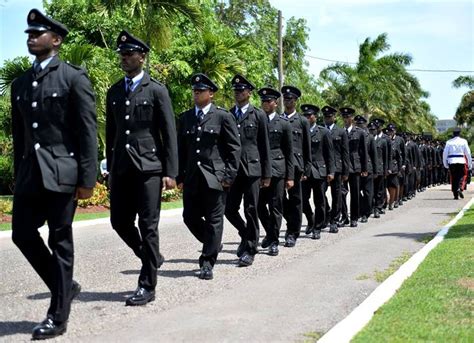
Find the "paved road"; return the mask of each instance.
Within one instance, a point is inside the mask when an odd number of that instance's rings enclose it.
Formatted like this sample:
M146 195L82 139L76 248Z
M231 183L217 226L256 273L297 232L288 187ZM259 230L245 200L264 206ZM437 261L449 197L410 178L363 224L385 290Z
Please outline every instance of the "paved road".
M398 209L357 228L343 228L337 235L323 232L321 241L314 241L302 235L294 249L281 247L279 256L271 257L263 253L258 255L254 265L248 268L237 268L235 250L240 240L234 229L226 222L224 237L224 249L215 268L215 279L209 282L197 279L199 246L183 224L179 215L163 217L160 226L162 251L167 260L159 272L157 300L144 307L134 308L124 306L125 297L135 289L138 274L139 262L107 224L75 229L76 255L75 279L81 283L83 290L73 305L67 334L56 340L60 341L89 342L117 341L172 342L301 341L307 332L324 332L342 319L377 287L378 283L370 279L357 279L362 275L385 269L393 259L406 252L415 252L423 246L418 239L437 230L450 214L459 211L474 194L472 190L468 191L464 200L454 201L446 185L422 193ZM47 289L8 237L0 240L0 341L29 341L32 327L43 318L49 303Z

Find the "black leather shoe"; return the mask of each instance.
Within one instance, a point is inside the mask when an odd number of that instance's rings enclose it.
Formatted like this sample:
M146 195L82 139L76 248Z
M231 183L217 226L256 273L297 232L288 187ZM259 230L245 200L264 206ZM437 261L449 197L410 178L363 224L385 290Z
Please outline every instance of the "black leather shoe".
M241 257L245 251L246 249L246 241L242 240L237 249L237 252L236 253L238 257Z
M306 235L308 235L312 233L313 231L313 227L309 225L307 225L305 232Z
M319 240L321 238L320 235L321 230L319 230L315 229L316 230L313 230L311 239L312 238L314 240Z
M270 247L272 243L270 239L266 236L265 236L262 241L261 243L261 247L265 249L266 248Z
M330 227L329 232L332 233L338 233L338 228L336 223L332 223L334 224L330 224Z
M77 282L73 280L72 282L71 293L71 301L78 296L78 295L81 291L81 285Z
M351 227L357 227L358 225L357 221L351 221L350 226Z
M380 214L378 210L375 210L374 213L374 218L380 218Z
M380 209L382 210L379 210L380 214L385 214L386 213L384 209Z
M56 337L65 333L67 328L67 322L54 322L51 318L47 318L42 322L34 327L32 335L32 340L39 340L52 338Z
M341 219L340 223L339 221L339 226L342 227L346 226L350 224L350 222L348 218L344 218L346 219Z
M393 206L393 208L398 208L399 207L399 203L397 202L395 202Z
M278 244L277 242L273 242L270 246L268 254L271 256L277 256L279 253L279 249Z
M458 194L461 199L464 199L464 196L462 190L460 190L459 189Z
M199 279L206 280L212 280L213 278L213 273L212 266L208 265L209 264L204 264L201 268L200 270Z
M288 235L285 241L285 242L284 246L287 247L294 247L296 244L296 238L292 235Z
M403 206L403 202L404 201L400 200L399 199L398 206Z
M254 258L255 257L247 252L246 252L239 258L238 265L240 267L245 267L253 265Z
M366 216L362 216L360 220L361 223L367 223L368 222L368 218Z
M132 296L127 299L126 301L126 305L129 306L139 306L144 305L151 301L155 300L155 291L149 291L142 287L138 287Z
M394 209L393 205L389 205L388 208L389 211L392 211Z

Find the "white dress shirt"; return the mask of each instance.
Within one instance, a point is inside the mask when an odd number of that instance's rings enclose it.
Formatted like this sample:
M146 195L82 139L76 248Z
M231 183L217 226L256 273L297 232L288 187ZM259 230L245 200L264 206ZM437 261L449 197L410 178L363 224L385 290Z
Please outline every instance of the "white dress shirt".
M460 137L454 137L447 141L445 147L443 151L443 163L445 168L449 168L449 164L466 164L466 159L470 170L472 167L471 152L466 140Z

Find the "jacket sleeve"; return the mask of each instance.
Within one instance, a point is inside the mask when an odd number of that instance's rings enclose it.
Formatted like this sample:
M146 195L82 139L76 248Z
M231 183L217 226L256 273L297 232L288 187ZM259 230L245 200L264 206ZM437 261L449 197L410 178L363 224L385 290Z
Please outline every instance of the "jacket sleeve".
M262 170L261 171L262 178L271 178L271 163L270 148L268 132L268 121L267 117L264 112L257 109L255 109L257 116L259 124L258 131L258 146L261 165Z
M160 86L157 91L158 93L155 99L155 104L158 109L158 120L157 122L163 146L162 152L163 154L161 161L163 165L163 175L174 178L178 175L178 162L177 139L174 113L169 95L166 87Z
M361 130L359 137L359 153L361 164L361 172L367 172L368 170L368 155L367 144L366 139L368 139L365 134L361 129L360 132Z
M341 130L342 134L341 154L342 162L342 176L348 176L349 174L350 167L349 146L349 142L348 137L344 130Z
M311 172L312 164L311 149L310 126L309 122L306 118L302 117L301 117L303 129L303 134L302 132L303 140L302 145L303 151L303 158L304 168L303 175L309 177L309 176Z
M380 162L378 159L376 144L374 139L373 136L369 136L369 149L368 153L370 154L372 165L373 174L377 174L376 169Z
M20 162L24 153L24 128L20 113L17 107L16 101L17 91L17 80L15 80L12 85L11 90L11 103L12 125L13 148L14 154L14 178L15 180L19 168Z
M335 173L335 164L334 149L332 139L330 134L328 130L324 132L323 141L324 145L323 146L323 152L325 161L327 168L327 174L334 175Z
M95 97L91 84L85 72L80 69L72 81L70 95L72 103L72 107L76 112L76 136L78 143L79 150L78 163L78 178L77 187L94 188L97 177L98 153Z
M294 176L295 166L293 150L293 142L291 126L288 122L283 122L283 138L281 144L281 148L285 156L286 170L286 180L294 180Z
M241 150L241 143L236 122L233 116L229 112L224 112L221 135L221 143L223 146L223 160L225 164L225 173L223 179L226 183L232 184L237 175L238 167L239 169Z
M105 142L106 142L105 146L107 166L107 170L110 174L113 160L113 152L116 133L116 127L114 114L112 108L110 94L113 90L111 88L107 94L106 101L106 130L105 135L106 133Z

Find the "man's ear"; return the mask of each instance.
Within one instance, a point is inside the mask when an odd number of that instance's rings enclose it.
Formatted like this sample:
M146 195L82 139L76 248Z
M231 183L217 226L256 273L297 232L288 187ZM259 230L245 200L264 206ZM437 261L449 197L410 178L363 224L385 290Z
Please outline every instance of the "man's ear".
M53 45L55 48L59 48L61 45L63 41L63 37L57 34L53 34L53 42L52 40Z

